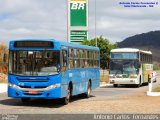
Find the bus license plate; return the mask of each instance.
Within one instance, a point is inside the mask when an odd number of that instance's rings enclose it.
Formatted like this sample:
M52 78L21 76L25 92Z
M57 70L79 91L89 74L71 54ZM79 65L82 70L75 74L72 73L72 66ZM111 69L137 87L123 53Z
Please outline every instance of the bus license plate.
M37 94L37 91L29 91L29 94Z

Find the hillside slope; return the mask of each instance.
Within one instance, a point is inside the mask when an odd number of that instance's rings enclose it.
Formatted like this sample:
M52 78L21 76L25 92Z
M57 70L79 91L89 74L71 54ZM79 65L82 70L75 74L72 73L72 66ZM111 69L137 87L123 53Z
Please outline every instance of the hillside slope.
M118 47L123 48L129 47L132 48L138 48L144 50L148 50L152 51L153 55L153 60L157 62L160 62L160 31L150 31L152 32L144 33L133 36L127 38L121 42L118 43Z

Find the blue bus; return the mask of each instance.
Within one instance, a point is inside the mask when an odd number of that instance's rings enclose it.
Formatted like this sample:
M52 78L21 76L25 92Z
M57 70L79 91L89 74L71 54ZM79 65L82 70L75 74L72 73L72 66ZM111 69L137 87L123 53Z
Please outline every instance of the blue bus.
M95 47L88 46L76 44L50 39L43 39L39 40L35 39L26 39L24 40L16 40L10 41L9 48L9 59L8 82L8 96L15 98L21 98L21 102L28 102L32 98L38 98L51 99L62 98L64 104L68 104L70 101L70 97L74 95L83 94L87 97L89 97L92 89L99 87L100 81L100 53L99 48Z

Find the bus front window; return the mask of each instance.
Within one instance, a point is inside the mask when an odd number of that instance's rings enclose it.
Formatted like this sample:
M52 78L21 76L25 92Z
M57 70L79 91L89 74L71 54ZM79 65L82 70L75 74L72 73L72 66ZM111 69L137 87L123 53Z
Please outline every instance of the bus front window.
M42 76L58 74L59 70L57 70L60 64L60 56L59 58L60 52L58 51L10 51L10 56L9 54L10 59L9 64L9 73L23 76Z
M112 60L110 63L110 74L122 74L123 72L122 68L123 64L122 60Z
M123 62L123 74L136 74L137 72L137 66L138 68L137 63L136 61L127 60Z
M136 60L112 60L110 63L110 74L135 74L138 72L137 69L138 71L137 66L138 68L137 61Z

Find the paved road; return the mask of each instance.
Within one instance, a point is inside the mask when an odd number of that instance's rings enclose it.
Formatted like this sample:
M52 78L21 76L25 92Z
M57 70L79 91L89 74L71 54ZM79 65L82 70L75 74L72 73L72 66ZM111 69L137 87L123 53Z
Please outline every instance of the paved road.
M117 96L125 95L123 96L128 96L134 94L138 92L145 92L148 90L148 86L143 86L139 88L135 88L134 86L130 86L126 87L127 86L121 86L117 88L113 88L112 86L104 86L93 91L92 93L92 97L88 99L78 96L76 96L72 98L72 102L68 105L65 106L61 104L60 100L45 100L41 99L37 100L33 100L27 104L21 103L20 99L16 99L8 98L6 93L1 94L0 97L0 113L20 114L28 114L42 114L64 113L64 110L66 110L65 113L69 113L69 111L75 111L75 113L85 113L89 111L85 111L85 109L80 107L81 104L86 103L96 102L99 101L106 100L106 102L109 100L117 100L121 99ZM92 107L95 107L95 105L91 105L85 106L92 109ZM91 112L92 113L94 112L94 108ZM76 107L78 108L78 110L77 112ZM76 106L74 106L78 104L79 106Z

